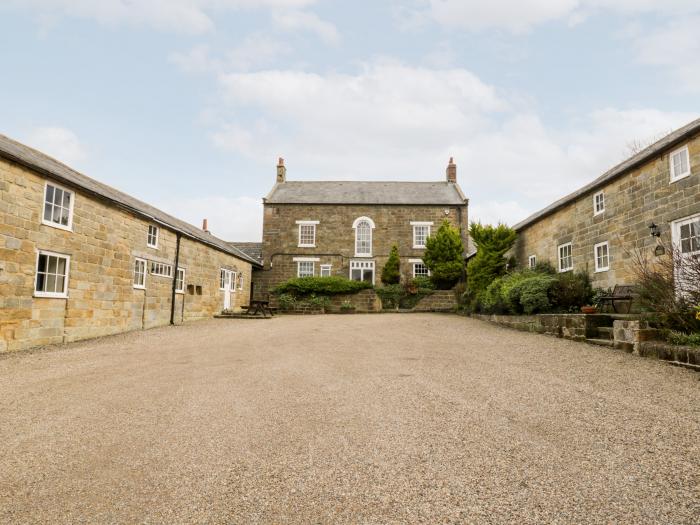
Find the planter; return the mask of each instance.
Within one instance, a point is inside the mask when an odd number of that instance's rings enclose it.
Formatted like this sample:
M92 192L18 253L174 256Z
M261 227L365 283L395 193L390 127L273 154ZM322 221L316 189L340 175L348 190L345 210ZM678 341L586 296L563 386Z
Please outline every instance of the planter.
M580 311L584 314L596 314L597 312L597 307L595 306L582 306Z

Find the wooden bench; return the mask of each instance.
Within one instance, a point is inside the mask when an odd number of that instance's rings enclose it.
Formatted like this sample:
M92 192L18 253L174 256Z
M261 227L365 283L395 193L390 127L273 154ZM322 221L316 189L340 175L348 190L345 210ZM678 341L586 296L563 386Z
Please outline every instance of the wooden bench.
M614 313L629 313L634 299L636 296L635 290L633 285L615 285L611 295L603 296L599 298L599 305L602 311L605 304L610 304ZM618 312L616 302L627 302L627 307L625 312Z

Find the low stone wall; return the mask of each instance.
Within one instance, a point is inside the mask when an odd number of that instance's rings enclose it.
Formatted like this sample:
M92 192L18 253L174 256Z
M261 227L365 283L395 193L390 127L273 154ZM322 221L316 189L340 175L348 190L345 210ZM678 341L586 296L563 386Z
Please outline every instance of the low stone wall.
M638 354L642 343L658 339L659 335L659 330L651 329L646 321L640 320L615 320L613 323L614 343L614 347L625 351Z
M441 312L454 311L457 306L457 302L454 290L435 290L433 293L422 298L418 302L412 310L416 312Z
M603 314L586 315L582 314L549 314L527 315L489 315L473 314L472 317L512 327L512 328L527 331L541 333L574 340L584 340L588 337L593 337L597 332L597 328L605 323L609 318Z
M325 310L329 313L338 313L341 309L341 305L346 302L350 303L355 307L355 311L361 313L377 312L381 311L381 301L374 290L369 289L367 290L363 290L355 294L333 296L331 299L331 305Z

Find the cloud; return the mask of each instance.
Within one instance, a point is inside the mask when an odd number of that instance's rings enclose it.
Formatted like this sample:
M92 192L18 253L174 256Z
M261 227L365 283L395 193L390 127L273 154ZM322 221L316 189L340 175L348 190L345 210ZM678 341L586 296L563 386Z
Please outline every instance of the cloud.
M71 131L66 128L51 126L37 128L31 131L26 140L28 145L55 158L60 161L70 166L76 166L86 159L87 155L84 147L76 135Z
M211 135L217 147L272 165L278 155L286 158L290 180L321 179L400 180L442 180L448 157L456 157L459 181L472 203L472 218L513 223L593 179L628 156L628 144L683 125L694 118L693 114L663 112L651 109L624 110L609 108L574 116L556 125L546 125L533 108L487 84L466 69L415 67L393 61L379 60L362 65L355 74L328 73L324 74L279 70L219 75L223 97L219 114L220 122Z
M197 227L201 227L202 219L207 218L210 231L216 236L225 240L242 242L251 241L260 241L262 234L262 199L258 197L238 196L218 196L210 195L193 198L175 198L153 202L157 207Z
M210 14L216 11L266 8L279 9L291 9L307 7L316 0L142 0L136 1L112 0L8 0L4 6L35 10L42 18L48 15L59 15L93 19L103 24L110 25L126 24L150 26L160 30L199 34L209 31L215 26Z
M305 30L315 33L325 42L331 44L336 44L340 41L340 36L337 29L332 23L322 20L314 13L297 10L287 11L281 11L277 10L272 13L273 23L279 28L289 31Z

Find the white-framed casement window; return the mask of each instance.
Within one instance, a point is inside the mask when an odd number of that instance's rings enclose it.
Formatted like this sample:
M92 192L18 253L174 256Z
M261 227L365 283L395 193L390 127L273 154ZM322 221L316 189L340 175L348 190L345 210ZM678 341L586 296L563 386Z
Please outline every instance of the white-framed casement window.
M133 287L139 289L146 289L146 275L147 271L146 260L139 258L135 258L134 265L133 283Z
M185 274L186 272L184 268L178 268L176 272L175 285L175 292L178 293L184 294L185 290Z
M328 264L322 264L324 265L320 265L320 276L323 277L330 277L332 274L332 265Z
M53 252L39 250L37 256L34 296L38 297L67 298L69 272L70 270L70 256Z
M315 247L316 245L315 241L316 235L316 227L319 223L319 221L295 221L299 228L298 233L298 247Z
M410 223L413 228L413 249L422 249L426 247L426 243L427 239L430 235L431 231L432 222L416 222L414 221Z
M409 259L409 263L411 264L412 270L412 278L421 277L428 277L431 275L428 267L424 263L421 259Z
M357 281L366 281L375 284L375 265L374 261L369 261L364 260L360 261L350 261L350 279Z
M572 243L569 242L558 246L558 250L559 272L564 272L572 270L573 268Z
M686 145L670 153L669 157L670 167L670 178L671 182L675 182L690 175L691 174L688 145Z
M315 266L313 261L298 261L297 264L298 270L297 274L299 278L308 277L314 277L314 266Z
M530 269L534 269L536 267L537 261L536 255L530 255L528 258L528 266Z
M220 268L220 285L219 290L225 290L227 286L227 278L228 272L227 270L222 268L221 270Z
M355 231L355 257L372 257L372 232L375 227L374 221L367 217L360 217L355 220L353 224L353 228Z
M699 215L675 221L672 226L672 231L673 243L683 256L693 256L700 255L700 215Z
M610 260L609 245L607 241L596 244L594 247L595 268L595 272L602 272L610 270Z
M68 230L72 230L72 226L74 202L74 192L53 183L46 182L45 186L43 214L42 217L42 223L52 227Z
M605 195L603 190L593 195L593 202L594 216L601 214L605 211Z
M150 264L150 274L165 277L172 277L172 266L164 263L156 262L152 261Z
M230 274L229 284L230 286L230 291L235 293L236 291L236 287L238 280L238 275L239 275L237 271L231 271Z
M147 242L147 246L153 248L157 248L158 246L159 228L153 225L149 225L148 227Z
M238 288L239 290L243 290L244 282L244 276L242 272L238 274Z

